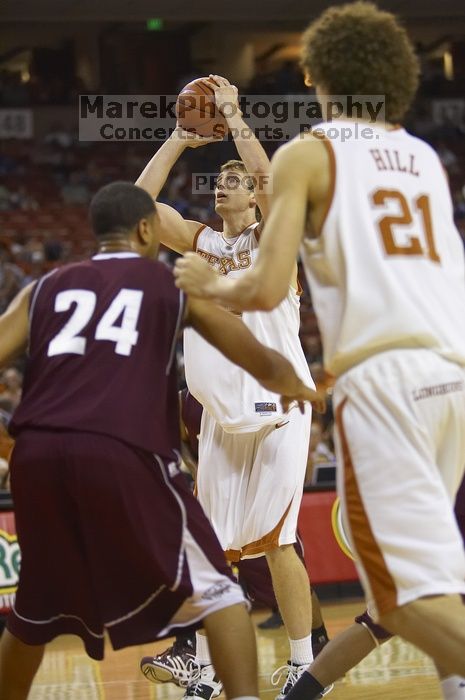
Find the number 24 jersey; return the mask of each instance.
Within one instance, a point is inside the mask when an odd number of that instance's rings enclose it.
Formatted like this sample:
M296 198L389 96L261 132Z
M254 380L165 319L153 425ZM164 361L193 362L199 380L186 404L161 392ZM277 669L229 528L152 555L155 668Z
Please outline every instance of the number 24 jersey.
M67 429L106 434L169 459L174 459L179 448L179 431L176 360L176 342L183 313L183 295L175 286L171 271L162 263L142 258L131 252L107 255L98 255L90 260L65 266L42 278L31 291L29 357L26 370L22 400L13 417L10 428L14 435L24 428Z

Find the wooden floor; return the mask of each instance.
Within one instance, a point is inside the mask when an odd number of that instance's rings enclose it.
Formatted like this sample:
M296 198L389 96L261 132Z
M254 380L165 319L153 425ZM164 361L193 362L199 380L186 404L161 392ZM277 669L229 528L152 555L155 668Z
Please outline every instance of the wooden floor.
M177 700L184 694L181 689L171 684L152 684L143 677L139 669L139 661L142 656L161 651L168 645L166 641L115 652L107 648L105 661L99 664L86 657L79 640L74 637L62 637L50 645L30 696L30 700ZM393 639L381 648L374 651L369 657L337 684L332 692L327 696L329 700L440 700L441 694L431 662L414 648L397 639ZM274 700L277 690L270 685L270 674L287 659L288 644L282 627L278 630L266 631L257 630L260 670L260 696L262 700ZM363 607L362 602L324 606L323 611L328 631L332 637L350 624ZM254 620L258 622L268 616L266 612L254 613Z

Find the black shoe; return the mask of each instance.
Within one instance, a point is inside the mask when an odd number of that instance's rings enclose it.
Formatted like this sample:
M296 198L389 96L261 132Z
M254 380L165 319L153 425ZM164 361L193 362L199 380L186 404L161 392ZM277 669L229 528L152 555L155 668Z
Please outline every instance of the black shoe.
M177 641L162 653L152 657L143 657L140 663L140 667L143 674L149 681L162 683L171 682L181 687L187 687L190 682L199 676L200 669L195 659L195 654L192 649L192 645L187 644L184 639L181 643Z
M199 668L199 674L189 682L182 700L212 700L222 693L223 686L216 674L213 666L210 664Z
M287 662L287 663L276 670L271 677L271 685L279 685L281 678L284 674L285 682L277 696L276 694L275 700L284 700L286 695L294 686L302 675L308 668L309 664L296 664L290 661Z
M276 611L271 614L269 618L258 624L258 628L266 630L269 629L277 629L284 625L283 620L279 612L280 611Z

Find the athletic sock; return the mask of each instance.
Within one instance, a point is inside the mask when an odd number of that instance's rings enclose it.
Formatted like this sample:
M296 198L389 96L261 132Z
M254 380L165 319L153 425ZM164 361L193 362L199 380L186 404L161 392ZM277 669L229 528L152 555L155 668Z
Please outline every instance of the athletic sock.
M295 664L300 665L309 664L313 661L312 640L312 633L306 637L296 640L290 639L290 660Z
M202 666L204 666L212 664L209 649L207 636L196 632L196 661Z
M316 700L324 690L324 687L318 682L316 678L307 671L305 671L286 695L286 700Z
M444 679L440 682L442 693L444 700L465 700L465 679L459 676L454 675Z

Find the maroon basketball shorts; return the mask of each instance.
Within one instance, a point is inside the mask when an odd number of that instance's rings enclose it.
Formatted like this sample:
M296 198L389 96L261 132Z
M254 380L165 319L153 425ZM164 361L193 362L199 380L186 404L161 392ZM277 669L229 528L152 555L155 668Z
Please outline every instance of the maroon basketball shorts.
M22 555L20 577L15 605L6 624L10 632L27 644L44 644L61 634L75 634L82 638L88 654L95 659L103 659L105 630L115 649L146 643L171 634L178 628L198 626L207 614L244 601L241 589L233 580L219 543L199 504L192 495L176 465L107 436L90 433L28 430L18 436L11 463L11 478L18 537Z

